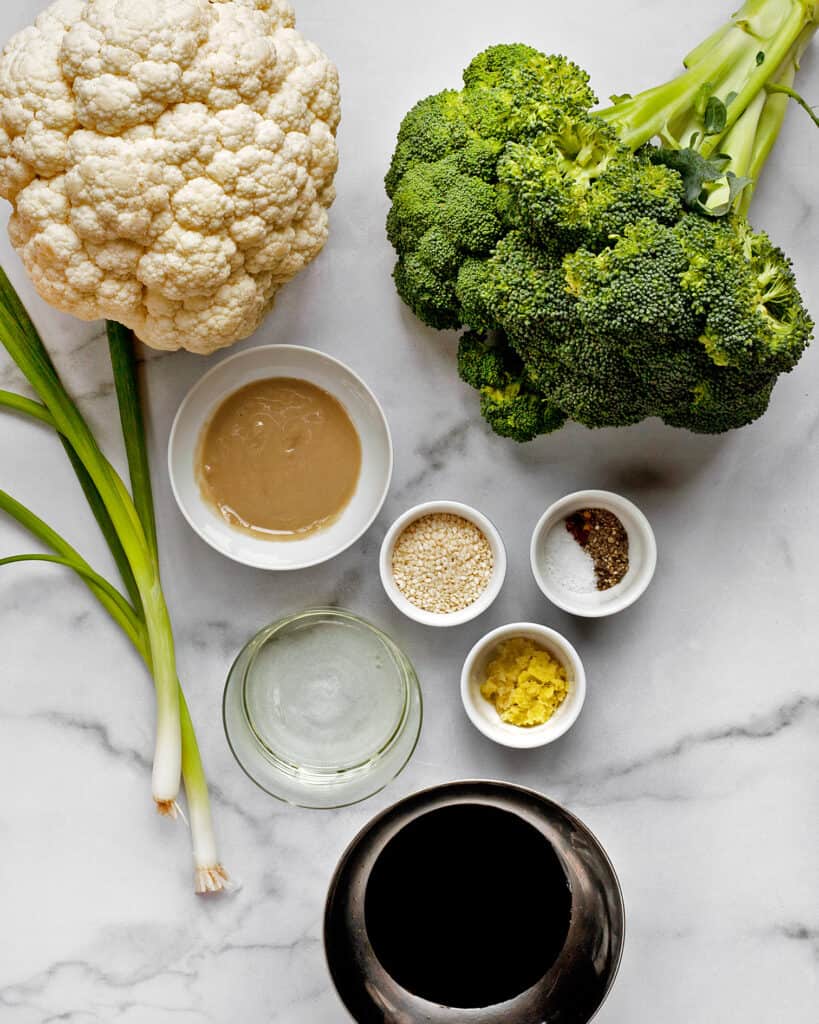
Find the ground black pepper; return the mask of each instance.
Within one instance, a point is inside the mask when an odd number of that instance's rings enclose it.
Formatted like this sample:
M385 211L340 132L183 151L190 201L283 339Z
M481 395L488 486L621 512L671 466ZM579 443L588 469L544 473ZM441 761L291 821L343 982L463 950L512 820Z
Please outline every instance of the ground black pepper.
M566 528L574 538L587 552L593 560L598 590L607 590L619 583L625 576L629 567L629 547L628 534L617 516L605 509L589 508L576 511L566 519Z

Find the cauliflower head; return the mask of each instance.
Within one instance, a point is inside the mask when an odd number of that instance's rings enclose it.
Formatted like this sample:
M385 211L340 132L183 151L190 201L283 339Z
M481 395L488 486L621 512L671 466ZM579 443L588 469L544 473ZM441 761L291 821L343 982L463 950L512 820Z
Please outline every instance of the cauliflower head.
M8 232L40 295L53 306L87 320L105 318L122 322L153 348L207 353L248 336L259 325L279 288L316 257L326 241L337 159L335 135L340 116L337 69L322 52L294 29L294 13L287 0L57 0L30 26L11 39L0 57L0 194L14 205Z

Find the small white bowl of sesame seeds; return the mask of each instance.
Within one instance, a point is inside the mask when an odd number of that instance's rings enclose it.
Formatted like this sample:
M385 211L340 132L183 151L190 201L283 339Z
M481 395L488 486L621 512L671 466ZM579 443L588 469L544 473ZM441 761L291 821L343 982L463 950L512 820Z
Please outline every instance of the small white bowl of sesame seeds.
M422 624L441 627L456 626L472 620L488 609L502 588L506 571L506 551L499 532L487 517L472 507L456 501L437 500L412 507L394 522L383 541L380 554L380 575L386 593L395 606L408 617Z

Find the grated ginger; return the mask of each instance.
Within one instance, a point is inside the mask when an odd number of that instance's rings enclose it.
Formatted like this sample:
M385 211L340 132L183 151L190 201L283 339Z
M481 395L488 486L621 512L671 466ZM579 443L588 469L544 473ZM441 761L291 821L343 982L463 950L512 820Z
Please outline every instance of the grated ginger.
M502 720L515 726L529 727L543 724L551 718L568 695L568 682L565 668L556 658L529 639L520 637L501 642L495 655L488 666L486 679L481 688L481 695L495 706Z

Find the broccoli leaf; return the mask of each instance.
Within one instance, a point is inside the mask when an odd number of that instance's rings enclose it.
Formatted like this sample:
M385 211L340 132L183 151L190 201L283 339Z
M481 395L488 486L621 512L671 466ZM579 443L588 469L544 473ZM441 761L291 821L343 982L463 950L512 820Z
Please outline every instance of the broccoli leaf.
M717 96L711 96L708 100L704 114L704 130L706 135L720 134L725 128L727 121L727 111L726 106Z
M731 160L729 155L719 153L707 158L692 148L679 149L661 148L651 152L651 161L675 169L683 179L685 190L684 202L687 207L714 217L722 217L729 213L737 196L750 183L750 179L738 176L726 170ZM715 206L710 206L705 202L708 194L707 185L724 181L728 186L728 194L725 201Z

